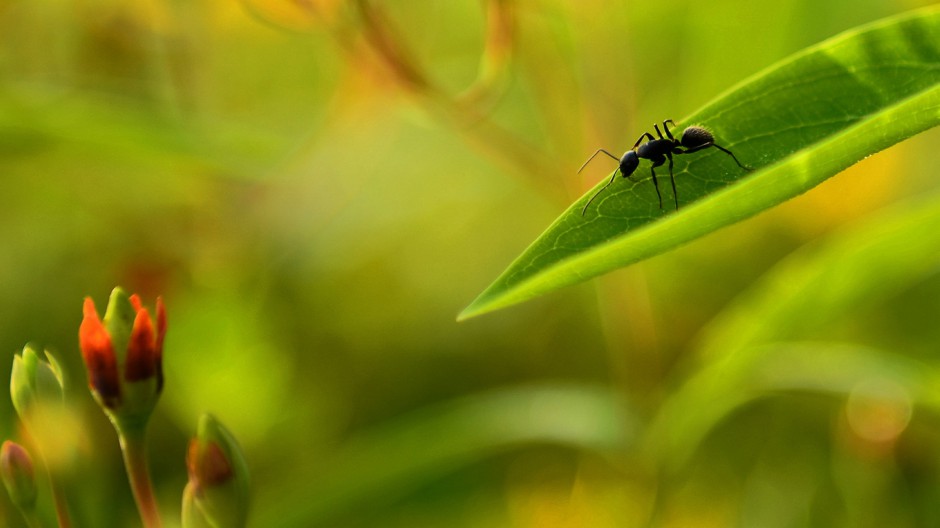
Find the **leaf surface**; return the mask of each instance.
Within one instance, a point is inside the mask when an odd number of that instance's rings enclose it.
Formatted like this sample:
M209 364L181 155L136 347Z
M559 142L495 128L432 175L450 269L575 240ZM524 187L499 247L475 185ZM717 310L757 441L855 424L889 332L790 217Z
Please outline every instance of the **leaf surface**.
M680 210L668 207L674 202L666 165L657 169L664 208L660 209L650 174L650 162L643 160L630 179L619 178L592 202L584 216L580 213L588 198L607 183L607 178L573 204L482 293L457 318L464 319L502 308L642 260L751 216L801 194L862 159L940 123L940 8L933 6L854 29L798 53L741 83L677 124L676 133L693 124L705 125L713 134L716 142L754 170L745 172L726 154L714 148L675 157L674 173Z

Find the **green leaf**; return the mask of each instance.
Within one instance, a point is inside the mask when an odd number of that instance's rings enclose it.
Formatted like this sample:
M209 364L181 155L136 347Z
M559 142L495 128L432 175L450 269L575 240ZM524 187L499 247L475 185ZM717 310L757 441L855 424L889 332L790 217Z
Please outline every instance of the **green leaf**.
M568 446L575 449L611 453L634 441L637 430L636 417L628 412L611 390L593 385L564 385L542 384L498 389L465 397L426 408L344 441L342 448L329 456L330 463L299 470L300 474L316 476L304 487L286 486L260 490L259 503L276 500L301 506L277 510L272 518L255 518L258 526L311 526L356 505L367 504L376 497L400 496L448 473L484 459L526 445L536 444Z
M658 461L667 472L675 472L687 464L708 433L737 410L758 399L786 394L809 393L833 396L841 400L868 384L887 384L897 387L917 407L934 414L940 414L940 393L937 389L940 372L928 365L903 356L851 343L829 342L788 342L745 349L726 361L711 363L684 384L681 391L667 401L649 429L644 441L643 449L647 456Z
M711 321L699 339L698 355L713 361L747 348L790 339L805 339L863 307L870 306L915 286L940 271L940 194L899 202L796 251L784 259L735 300L717 317Z
M808 190L869 155L940 123L940 7L930 7L854 29L803 51L754 76L676 124L678 131L692 123L707 126L714 134L716 143L732 151L742 163L756 169L745 172L726 154L714 148L675 158L674 174L680 208L677 212L668 207L674 201L665 165L657 171L664 207L661 211L649 174L649 162L644 159L629 181L619 178L597 198L582 217L581 211L588 198L607 183L607 178L563 213L509 268L457 317L464 319L517 303L655 255L763 211Z
M189 160L219 168L218 174L244 179L258 179L260 170L277 161L293 140L228 120L207 115L201 122L167 119L166 111L131 98L109 97L93 91L77 92L68 96L50 85L23 82L0 84L0 155L36 155L52 147L72 146L84 154L93 149L107 153L110 158L128 158L139 164L164 164L168 157L178 160Z
M703 439L714 427L737 409L758 398L784 391L809 391L847 396L858 383L881 378L890 379L911 392L914 402L940 415L940 372L907 357L849 343L804 342L842 318L851 318L856 311L913 288L940 270L940 195L904 201L796 251L767 273L707 326L695 355L703 360L702 367L667 397L651 427L646 447L673 470L686 462Z

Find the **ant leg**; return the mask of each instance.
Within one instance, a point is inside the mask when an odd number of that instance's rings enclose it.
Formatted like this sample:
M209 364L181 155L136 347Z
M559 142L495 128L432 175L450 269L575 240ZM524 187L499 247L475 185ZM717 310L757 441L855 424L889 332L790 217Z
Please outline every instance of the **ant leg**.
M675 139L671 133L667 124L671 122L674 127L675 123L670 119L662 121L662 124L666 134L669 140L675 142Z
M696 152L712 146L715 146L713 142L710 142L692 147L683 147L686 149L681 151L676 151L677 154L687 154Z
M673 189L676 212L678 209L678 198L674 176L673 171L673 159L671 153L667 153L666 155L668 159L669 163L669 169L672 188Z
M603 188L599 190L593 195L591 197L585 204L582 210L582 217L585 213L587 208L594 199L603 191L613 183L617 175L617 171L615 171L608 182Z
M604 149L598 149L581 167L578 171L579 174L586 166L591 160L593 160L596 155L600 153L603 153L615 160L619 162L619 158L613 155L609 152Z
M654 128L660 140L665 139L657 124L654 124Z
M651 172L654 185L657 195L659 202L659 208L662 209L662 199L660 191L658 186L658 182L655 171L655 167L661 166L665 162L665 158L661 157L653 162L651 166Z
M640 137L636 142L633 147L633 149L636 149L643 140L645 138L649 140L650 141L657 139L649 133L647 132L640 136Z
M708 143L691 148L687 148L681 152L677 152L675 153L686 154L696 152L704 149L713 146L731 156L738 165L742 168L749 171L754 169L740 163L740 162L733 153L729 150L718 145L713 142Z
M742 168L749 171L754 169L741 164L731 151L724 148L718 145L713 143L712 145L715 147L731 156L738 165Z

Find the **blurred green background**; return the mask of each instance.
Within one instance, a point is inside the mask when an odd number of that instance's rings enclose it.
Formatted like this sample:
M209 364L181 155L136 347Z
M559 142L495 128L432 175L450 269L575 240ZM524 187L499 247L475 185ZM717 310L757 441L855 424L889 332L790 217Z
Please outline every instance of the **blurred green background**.
M911 266L903 252L929 225L903 217L910 211L937 212L938 133L931 131L872 157L796 200L668 254L508 310L457 324L454 317L573 200L614 169L601 161L579 176L576 168L599 146L621 152L655 121L682 118L731 86L790 54L854 26L931 3L912 0L644 2L536 0L358 1L0 0L0 351L0 379L8 377L13 354L29 341L55 349L66 366L86 430L76 437L84 456L68 486L77 526L131 526L138 522L112 429L88 395L76 339L84 295L103 306L113 285L165 300L170 320L165 352L166 388L151 428L154 478L169 527L177 524L186 442L202 412L211 411L240 439L253 472L252 526L308 527L936 526L940 521L940 324L940 254L929 245ZM0 397L1 436L19 438L11 403ZM21 526L6 496L0 499L0 525ZM807 276L830 273L824 300ZM869 231L881 225L901 226L879 239Z

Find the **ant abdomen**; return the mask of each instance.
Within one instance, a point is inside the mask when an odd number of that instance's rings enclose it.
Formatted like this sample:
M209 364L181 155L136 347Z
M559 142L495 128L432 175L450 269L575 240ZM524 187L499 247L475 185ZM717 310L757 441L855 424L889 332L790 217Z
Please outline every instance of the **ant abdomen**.
M700 126L690 126L684 130L680 142L683 147L690 148L699 147L703 145L711 145L714 141L714 137L708 130Z

